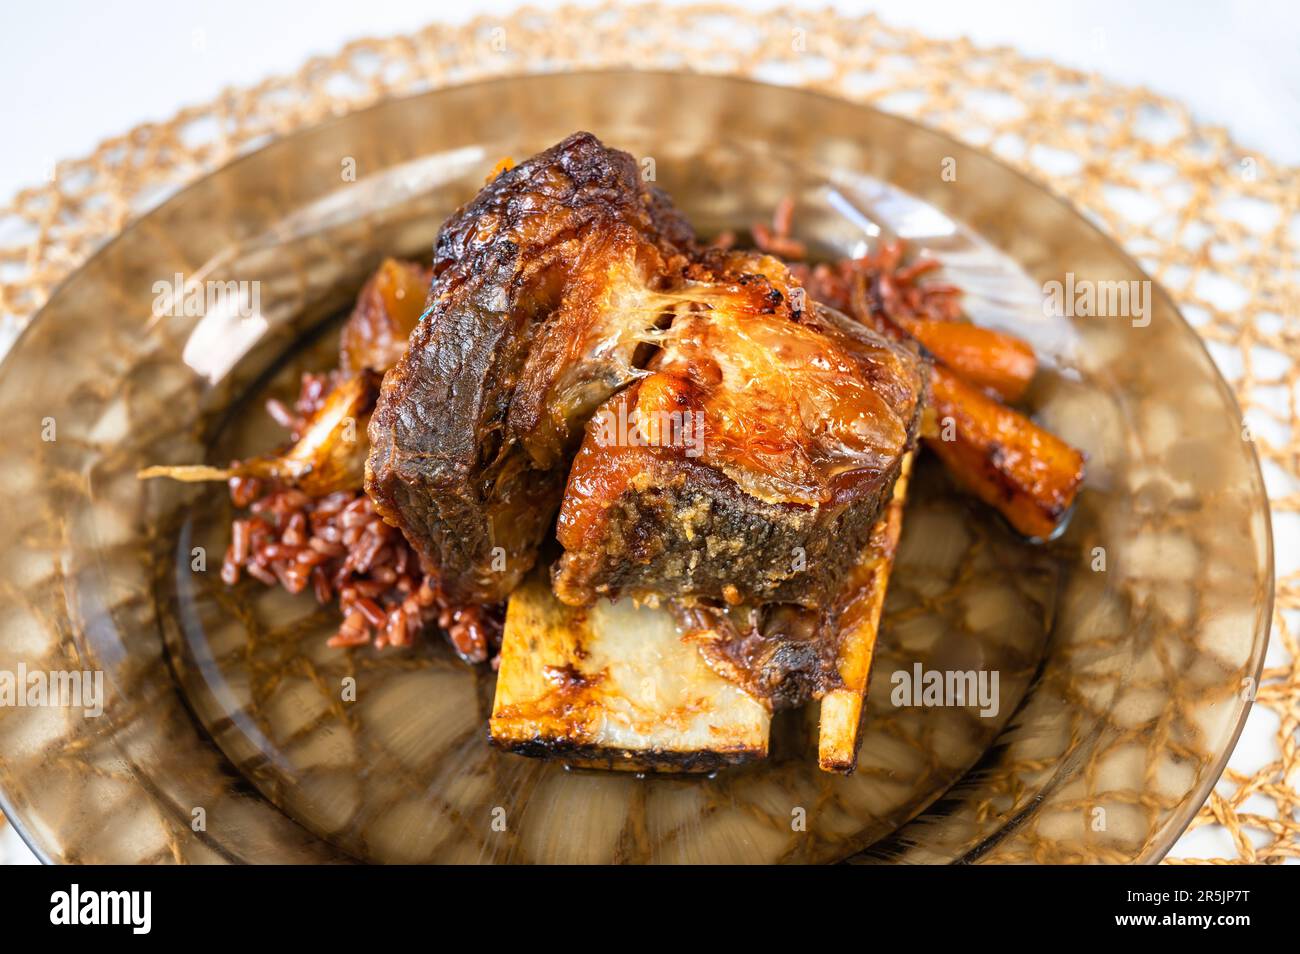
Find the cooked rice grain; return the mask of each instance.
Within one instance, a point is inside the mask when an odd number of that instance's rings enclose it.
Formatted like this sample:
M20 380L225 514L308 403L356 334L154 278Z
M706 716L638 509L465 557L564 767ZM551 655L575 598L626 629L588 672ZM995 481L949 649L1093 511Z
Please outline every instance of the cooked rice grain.
M315 499L296 489L275 485L253 478L231 478L229 486L232 503L248 514L232 521L230 540L221 569L222 582L233 586L245 574L269 586L279 585L294 595L309 589L322 606L336 600L344 621L329 643L331 647L372 645L377 648L410 646L425 626L433 622L445 631L455 651L469 663L485 662L500 644L500 612L490 607L453 607L445 598L434 575L423 573L415 554L398 530L384 523L363 491L342 491Z

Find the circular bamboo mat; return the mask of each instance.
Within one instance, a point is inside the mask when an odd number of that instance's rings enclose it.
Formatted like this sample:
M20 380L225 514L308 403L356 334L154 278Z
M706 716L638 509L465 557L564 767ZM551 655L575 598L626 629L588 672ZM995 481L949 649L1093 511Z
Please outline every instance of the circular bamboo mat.
M1239 753L1190 827L1217 826L1234 857L1167 859L1181 864L1274 863L1300 856L1300 649L1300 429L1300 171L1239 147L1223 129L1200 124L1176 101L1002 49L934 39L866 17L787 9L752 12L721 5L666 7L651 5L519 10L507 20L481 18L460 27L433 25L409 35L355 41L331 56L312 58L295 73L236 90L103 142L91 155L56 163L44 184L24 190L0 207L0 355L41 306L55 285L130 221L188 182L279 135L390 97L492 76L567 69L636 67L732 74L823 90L916 119L988 150L1068 198L1115 238L1172 293L1234 387L1265 470L1279 555L1273 638L1252 721L1277 721L1270 752L1249 761Z

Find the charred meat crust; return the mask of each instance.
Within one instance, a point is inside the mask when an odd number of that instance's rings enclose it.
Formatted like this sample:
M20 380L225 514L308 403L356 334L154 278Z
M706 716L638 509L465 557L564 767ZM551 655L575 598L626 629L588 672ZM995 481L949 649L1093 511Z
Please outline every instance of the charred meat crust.
M532 565L560 502L568 456L593 408L629 380L637 328L606 327L607 320L654 323L655 317L632 308L609 307L654 286L664 274L683 266L693 233L663 196L643 185L632 156L606 148L590 133L579 133L498 176L472 202L450 218L437 239L430 303L402 359L387 376L370 425L366 488L384 519L402 530L453 600L490 603L505 598Z

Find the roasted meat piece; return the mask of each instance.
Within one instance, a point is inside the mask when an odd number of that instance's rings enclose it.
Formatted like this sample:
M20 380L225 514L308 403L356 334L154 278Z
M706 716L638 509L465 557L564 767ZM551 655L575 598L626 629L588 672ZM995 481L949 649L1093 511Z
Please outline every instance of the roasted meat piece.
M823 607L863 549L898 476L902 458L916 441L925 378L924 363L913 350L891 343L828 308L804 309L802 292L781 262L753 253L713 253L691 268L693 302L675 315L645 378L612 398L592 419L572 469L556 531L564 550L553 577L556 594L564 602L581 606L603 596L664 597L738 604L778 602Z
M371 423L367 489L385 519L402 529L452 599L491 603L507 596L532 566L564 497L557 535L565 551L552 578L557 597L572 606L619 594L738 602L824 603L865 544L917 432L925 374L919 356L828 309L808 309L800 285L779 260L756 252L702 251L665 197L642 184L632 158L581 133L495 178L473 202L450 219L438 240L430 304L402 359L387 376Z
M399 527L454 601L495 602L510 594L531 566L558 508L570 459L588 417L606 398L633 379L636 352L656 328L665 305L662 293L687 264L693 241L691 230L659 193L645 184L631 155L608 149L589 133L579 133L494 178L475 200L448 219L437 241L429 309L412 336L407 352L386 378L371 424L366 488L385 520Z

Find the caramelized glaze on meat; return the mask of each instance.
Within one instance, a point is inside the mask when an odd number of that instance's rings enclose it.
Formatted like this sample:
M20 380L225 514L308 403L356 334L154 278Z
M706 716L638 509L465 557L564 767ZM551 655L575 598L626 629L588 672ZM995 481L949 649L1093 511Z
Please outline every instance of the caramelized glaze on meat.
M632 156L606 148L591 134L580 133L498 176L445 224L437 243L430 306L397 366L387 375L369 431L372 446L365 486L385 519L400 528L453 598L469 602L494 602L509 594L533 563L558 507L570 456L591 411L634 377L633 356L663 309L656 290L686 265L692 233L663 197L642 182Z
M816 607L825 603L863 546L897 476L902 456L915 441L923 388L922 363L917 356L827 309L803 310L799 287L782 264L764 255L712 254L690 269L690 286L691 310L677 313L646 378L615 397L593 418L573 466L556 530L564 550L553 581L560 600L579 606L602 596L671 597L738 603L780 601Z

